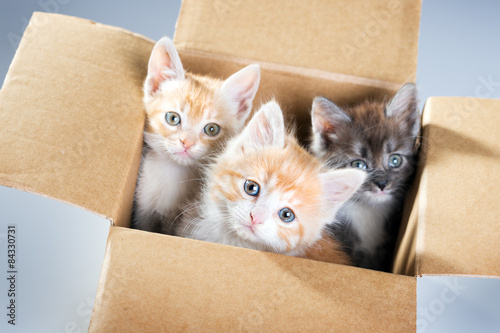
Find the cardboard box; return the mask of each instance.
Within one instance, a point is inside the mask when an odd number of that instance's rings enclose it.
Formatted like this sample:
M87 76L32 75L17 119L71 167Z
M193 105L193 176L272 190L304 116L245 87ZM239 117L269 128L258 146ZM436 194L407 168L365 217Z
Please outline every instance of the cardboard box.
M17 188L68 203L107 218L112 224L89 332L184 331L362 331L411 332L416 330L416 298L417 276L430 274L449 275L500 276L498 265L500 255L493 245L499 236L496 224L499 179L490 165L497 161L500 150L494 118L498 122L500 101L474 99L434 98L428 101L424 113L423 148L417 178L408 200L393 274L319 262L128 229L135 183L140 161L144 115L141 90L153 41L124 30L81 19L51 14L35 13L23 37L0 94L0 185ZM310 126L309 110L314 95L325 95L340 103L355 102L367 97L385 97L394 94L401 84L415 80L419 21L421 2L392 0L355 3L339 0L332 2L316 1L256 2L234 1L211 2L184 0L177 25L175 40L184 65L189 71L223 77L250 63L260 63L262 71L261 85L254 106L274 95L283 107L287 119L296 121L302 138Z

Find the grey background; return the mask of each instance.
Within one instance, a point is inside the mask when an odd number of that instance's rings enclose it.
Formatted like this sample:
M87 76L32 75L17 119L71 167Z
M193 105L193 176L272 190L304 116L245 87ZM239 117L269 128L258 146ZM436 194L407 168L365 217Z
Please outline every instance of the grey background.
M26 220L18 222L20 233L20 251L24 252L25 263L38 260L47 260L46 265L26 266L22 290L27 304L36 295L39 302L50 304L57 300L64 304L64 294L70 301L64 314L32 309L37 315L29 315L28 308L19 319L27 327L32 328L39 324L37 331L58 332L85 332L90 316L90 312L86 303L95 296L95 290L104 253L105 240L109 226L103 221L90 222L87 212L78 213L71 221L61 217L53 217L50 212L44 212L50 220L45 226L35 225L36 219L27 215ZM500 98L500 38L500 1L434 0L424 0L420 31L417 81L422 105L429 96L463 96ZM127 2L115 0L0 0L0 83L4 79L20 38L33 11L53 12L81 17L107 24L122 27L156 40L165 35L172 36L181 1L141 1ZM485 332L499 326L500 314L492 308L498 308L499 280L490 280L485 284L463 279L467 288L442 310L440 300L442 293L448 287L446 278L424 278L419 281L418 293L420 332L470 331L473 327L476 332L482 327ZM23 211L31 199L25 195L14 195L3 189L0 193L0 202L8 199L16 202L10 206ZM7 220L14 217L0 210L0 261L5 255L2 235L6 229ZM49 268L53 276L70 278L64 285L60 280L45 278L45 294L35 288ZM439 313L430 320L421 312L430 307ZM0 283L0 309L4 307L4 285ZM0 328L4 329L5 320L1 319ZM12 331L25 332L21 326ZM5 316L0 310L0 319ZM68 238L68 234L79 236ZM66 253L61 254L62 247Z

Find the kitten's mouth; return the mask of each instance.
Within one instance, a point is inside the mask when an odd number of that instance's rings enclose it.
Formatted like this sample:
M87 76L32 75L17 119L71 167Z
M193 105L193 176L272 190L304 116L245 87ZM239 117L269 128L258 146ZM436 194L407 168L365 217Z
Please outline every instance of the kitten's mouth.
M177 154L183 157L191 157L191 156L187 149L185 150L180 152Z
M185 161L189 161L195 158L193 157L192 153L187 149L183 149L185 150L180 150L175 153L175 154L177 157L178 158Z
M239 228L237 228L237 232L240 237L247 240L255 242L259 240L258 236L257 235L257 230L255 225L249 224L241 223Z
M242 225L245 230L247 230L253 234L255 234L255 229L253 225Z
M390 189L386 189L382 190L378 188L369 191L369 197L373 198L371 199L373 200L382 201L387 200L392 196L392 192Z

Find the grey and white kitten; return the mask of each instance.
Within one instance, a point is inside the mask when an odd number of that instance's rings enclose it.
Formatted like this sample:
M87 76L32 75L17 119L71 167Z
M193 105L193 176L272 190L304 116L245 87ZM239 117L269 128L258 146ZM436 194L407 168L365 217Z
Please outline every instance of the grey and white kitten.
M328 228L332 235L344 244L355 265L366 268L389 271L391 267L394 248L400 223L404 198L415 170L418 150L417 139L421 128L420 115L417 106L417 91L415 85L410 83L403 86L388 103L368 100L351 107L341 108L325 98L319 97L314 99L312 109L312 119L313 135L310 150L317 156L323 159L331 168L346 167L356 168L367 171L368 176L366 181L352 198L343 205Z

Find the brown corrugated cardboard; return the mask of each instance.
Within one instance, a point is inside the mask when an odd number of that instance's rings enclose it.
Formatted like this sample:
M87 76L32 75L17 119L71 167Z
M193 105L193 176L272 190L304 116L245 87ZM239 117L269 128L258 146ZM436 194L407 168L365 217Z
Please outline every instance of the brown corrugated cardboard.
M144 119L141 89L147 67L147 62L152 45L151 41L120 29L107 27L93 22L59 15L35 13L25 32L0 93L0 184L42 194L86 209L108 218L120 225L127 225L130 218L131 206L142 146L142 134Z
M206 1L184 0L179 16L174 41L180 50L194 50L212 54L292 66L390 82L400 84L414 81L417 58L417 44L421 4L420 0L403 1L399 0L366 1L354 3L348 0L327 1L323 0L303 1L299 0L261 1Z
M498 242L500 231L498 227L500 194L498 187L500 183L500 174L493 168L500 163L500 144L498 126L500 122L500 100L469 98L446 98L430 98L426 103L423 121L423 137L420 170L419 196L415 203L413 216L410 220L407 236L415 235L413 249L407 252L414 256L415 266L397 270L405 274L414 271L419 275L459 275L500 276L500 254L498 250Z
M183 331L240 332L289 331L302 332L306 331L365 332L380 330L387 332L415 332L416 318L416 278L395 275L238 248L116 227L112 227L109 235L106 255L89 332L166 332Z

